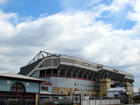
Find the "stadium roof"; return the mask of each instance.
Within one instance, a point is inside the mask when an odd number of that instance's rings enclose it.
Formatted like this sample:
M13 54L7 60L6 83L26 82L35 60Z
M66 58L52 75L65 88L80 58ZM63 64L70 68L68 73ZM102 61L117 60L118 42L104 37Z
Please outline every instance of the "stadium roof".
M114 68L92 62L78 58L70 56L69 56L62 54L54 54L43 51L40 51L27 65L20 68L20 70L19 74L30 76L35 75L33 74L37 72L35 71L47 70L51 69L55 69L55 75L60 76L68 76L72 77L81 78L89 79L98 81L101 78L111 78L112 81L124 82L128 82L127 81L131 83L134 82L134 75L121 70L115 69ZM54 71L50 72L53 73L50 75L54 75Z

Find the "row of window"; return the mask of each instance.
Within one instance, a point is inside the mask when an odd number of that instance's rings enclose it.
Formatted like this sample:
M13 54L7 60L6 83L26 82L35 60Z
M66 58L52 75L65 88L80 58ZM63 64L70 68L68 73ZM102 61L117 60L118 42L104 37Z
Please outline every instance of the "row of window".
M101 85L101 87L106 87L106 85Z
M77 86L90 87L95 87L99 88L99 86L90 85L80 84L76 84L76 83L73 85Z
M72 63L76 64L89 67L96 69L97 69L97 66L86 63L75 60L63 58L59 59L48 59L43 62L40 66L41 67L54 66L56 66L61 62L59 61L64 62Z
M48 87L41 86L41 90L43 90L48 91Z
M89 89L78 89L76 90L81 91L94 92L99 92L99 90Z
M35 97L35 94L29 93L17 92L0 92L0 96L13 96L17 95L18 96L22 96L20 95L28 97L33 96Z
M61 61L64 62L72 63L84 66L90 67L96 69L97 69L97 66L86 63L75 60L63 58L62 57Z

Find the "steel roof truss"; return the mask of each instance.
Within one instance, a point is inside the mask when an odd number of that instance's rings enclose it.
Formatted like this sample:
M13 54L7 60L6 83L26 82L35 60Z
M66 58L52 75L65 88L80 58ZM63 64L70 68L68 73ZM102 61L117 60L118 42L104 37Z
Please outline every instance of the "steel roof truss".
M87 80L88 79L90 74L92 73L90 72L88 72L86 76L87 76Z
M100 77L106 78L105 77L108 71L104 71L106 72L103 74L104 75Z
M71 72L71 77L73 77L74 72L76 67L75 66Z
M100 79L100 76L103 72L103 70L99 72L101 73L98 74L98 79Z
M58 71L58 77L60 75L61 69L61 65Z
M65 72L65 76L67 76L67 74L69 66L68 65Z
M95 73L94 71L92 76L92 72L91 75L91 80L93 80L95 75Z
M80 72L81 68L79 68L76 73L76 77L77 79Z

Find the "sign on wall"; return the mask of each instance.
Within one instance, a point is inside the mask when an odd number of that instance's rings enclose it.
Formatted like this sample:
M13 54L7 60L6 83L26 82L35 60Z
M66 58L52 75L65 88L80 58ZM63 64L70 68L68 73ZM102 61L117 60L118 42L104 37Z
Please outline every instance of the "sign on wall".
M73 105L81 105L81 94L73 94Z
M89 67L89 64L85 63L83 63L83 65Z

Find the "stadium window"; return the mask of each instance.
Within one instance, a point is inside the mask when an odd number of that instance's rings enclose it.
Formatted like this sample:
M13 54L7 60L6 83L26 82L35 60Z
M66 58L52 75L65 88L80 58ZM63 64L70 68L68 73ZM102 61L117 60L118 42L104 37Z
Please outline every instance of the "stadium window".
M75 85L76 87L76 82Z
M81 90L82 92L82 89Z
M70 96L70 92L68 92L68 96Z
M86 86L87 88L87 85Z
M78 85L79 87L79 84Z
M81 85L82 87L82 84Z
M41 90L45 90L48 91L48 87L45 87L41 86Z

